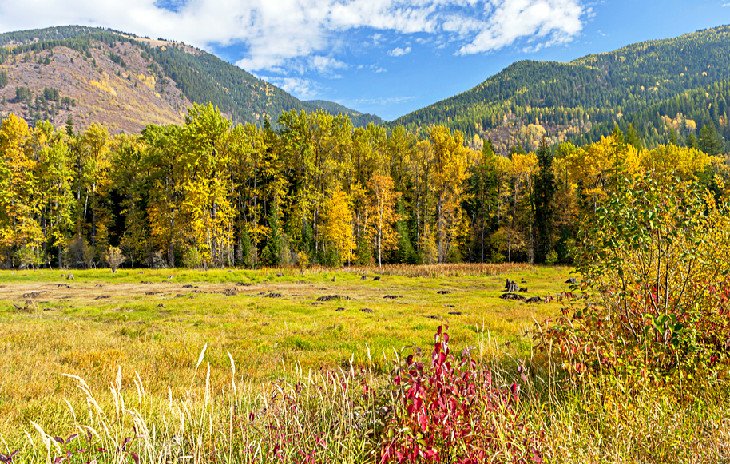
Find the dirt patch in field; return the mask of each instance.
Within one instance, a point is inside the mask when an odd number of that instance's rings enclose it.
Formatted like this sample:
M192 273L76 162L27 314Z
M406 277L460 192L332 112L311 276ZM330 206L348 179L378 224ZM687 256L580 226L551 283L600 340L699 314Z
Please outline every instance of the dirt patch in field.
M145 297L150 298L163 298L178 297L192 292L201 293L215 293L234 296L242 292L228 284L176 284L167 282L161 283L112 283L101 286L94 283L61 284L55 283L40 284L36 283L14 283L4 284L0 289L0 300L13 301L32 299L40 303L49 301L66 300L95 301L104 300L127 300ZM264 285L258 286L245 287L248 293L254 294L266 289L268 295L271 286ZM278 285L277 290L282 289Z

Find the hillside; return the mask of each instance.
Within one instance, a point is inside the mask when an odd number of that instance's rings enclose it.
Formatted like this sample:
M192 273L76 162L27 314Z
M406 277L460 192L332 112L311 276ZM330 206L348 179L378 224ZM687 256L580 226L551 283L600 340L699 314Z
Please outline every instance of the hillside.
M113 131L137 132L147 124L180 123L187 109L193 102L213 102L235 121L261 123L266 116L275 121L283 110L298 109L312 111L319 108L348 114L356 124L366 125L370 121L381 122L376 116L363 114L330 102L303 102L277 87L204 51L180 43L159 39L142 38L116 31L76 26L0 34L0 116L13 112L32 122L47 119L58 125L63 125L71 118L76 127L85 127L94 122L104 123Z
M517 62L470 90L399 118L395 123L413 126L443 123L463 131L469 136L476 134L491 138L502 151L515 144L534 149L544 134L559 140L589 141L611 132L616 124L625 129L632 123L647 144L662 143L674 137L687 137L705 124L713 123L726 138L730 138L726 102L730 100L730 27L724 26L669 39L637 43L612 52L587 56L568 63L527 61Z

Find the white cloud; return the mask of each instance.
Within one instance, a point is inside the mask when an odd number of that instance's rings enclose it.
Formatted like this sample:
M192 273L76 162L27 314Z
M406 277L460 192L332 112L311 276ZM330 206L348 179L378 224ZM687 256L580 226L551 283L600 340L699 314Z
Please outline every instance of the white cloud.
M528 38L531 42L540 41L539 45L534 43L531 48L538 49L546 45L551 45L569 41L582 30L583 20L586 10L577 0L491 0L494 10L474 39L468 44L460 47L459 54L473 54L500 49L513 44L519 39Z
M397 47L393 49L388 52L389 55L395 57L400 57L409 54L412 50L410 46L404 47L406 48Z
M319 94L319 86L314 82L306 78L294 77L273 77L261 77L291 94L303 100L311 100L316 98Z
M321 74L328 74L332 73L337 70L343 70L349 68L348 64L333 57L316 55L310 59L310 64L311 68L315 70Z
M367 65L361 64L356 67L357 70L369 70L376 74L379 74L387 72L387 69L375 64Z
M349 107L354 107L363 105L380 106L389 106L395 104L400 104L409 102L414 100L416 98L412 96L390 96L392 97L369 98L362 98L356 99L349 101L343 102L342 104Z
M523 39L535 46L567 41L580 32L587 13L580 0L169 0L161 4L173 5L171 9L164 8L155 0L0 0L0 32L70 24L104 26L145 36L174 39L207 49L220 45L224 46L240 44L246 52L237 64L248 70L312 70L327 74L343 68L344 62L331 55L335 41L351 39L353 31L364 28L372 29L369 36L374 45L381 46L392 36L418 34L418 38L432 37L440 41L456 41L461 54L480 53L505 47Z

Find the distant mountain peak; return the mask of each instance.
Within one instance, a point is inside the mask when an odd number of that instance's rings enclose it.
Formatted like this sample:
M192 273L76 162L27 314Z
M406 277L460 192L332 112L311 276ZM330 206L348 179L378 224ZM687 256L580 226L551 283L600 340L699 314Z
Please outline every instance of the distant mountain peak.
M727 105L730 100L730 26L719 26L669 39L653 40L629 45L613 51L585 56L570 62L539 61L525 60L516 62L471 89L399 118L393 123L416 127L441 123L462 131L470 138L491 139L497 149L505 153L515 146L534 150L545 135L556 141L571 140L581 143L597 139L612 132L615 126L626 128L631 124L649 144L654 145L694 134L702 125L712 123L730 139L730 130ZM674 124L677 120L688 121L683 125Z
M82 26L65 26L0 34L0 84L0 116L14 112L32 122L47 119L60 126L70 120L81 128L93 122L105 123L112 131L136 132L146 125L181 122L188 107L194 102L203 103L212 102L236 122L262 123L265 118L275 121L283 111L294 109L311 111L320 108L326 111L334 109L351 117L354 123L364 125L371 121L380 122L377 116L363 114L331 102L308 103L253 75L204 51L186 44L161 38L151 38L105 28Z

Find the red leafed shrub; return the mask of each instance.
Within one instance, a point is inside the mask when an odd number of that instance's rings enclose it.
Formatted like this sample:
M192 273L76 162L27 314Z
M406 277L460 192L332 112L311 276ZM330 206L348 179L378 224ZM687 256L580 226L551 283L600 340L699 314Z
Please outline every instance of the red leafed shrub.
M458 360L450 352L448 335L440 326L435 336L434 347L429 368L409 355L404 371L394 376L396 407L385 431L380 463L448 463L469 464L499 462L519 463L542 462L540 448L541 432L531 430L521 417L519 406L519 385L515 383L505 389L496 386L491 371L479 367L466 351Z

